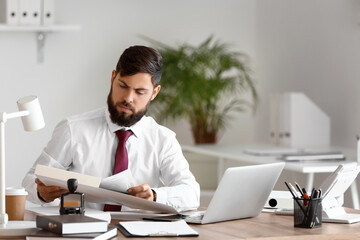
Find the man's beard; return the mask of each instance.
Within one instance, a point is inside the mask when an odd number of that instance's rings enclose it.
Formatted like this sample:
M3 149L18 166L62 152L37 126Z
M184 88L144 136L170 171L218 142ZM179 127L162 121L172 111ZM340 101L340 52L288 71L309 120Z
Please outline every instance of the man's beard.
M147 112L150 101L147 104L144 109L140 110L136 113L134 107L130 104L124 101L122 102L114 103L111 96L111 90L107 98L108 110L110 114L110 118L112 122L121 126L129 127L138 122ZM118 106L124 106L130 109L133 113L129 116L126 117L126 113L124 112L119 112L116 107Z

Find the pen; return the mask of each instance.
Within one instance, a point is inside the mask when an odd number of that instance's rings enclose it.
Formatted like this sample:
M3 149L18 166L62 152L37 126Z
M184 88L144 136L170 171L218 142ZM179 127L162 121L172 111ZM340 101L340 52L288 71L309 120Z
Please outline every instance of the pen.
M295 185L299 191L302 197L304 194L300 186L296 181L295 184Z
M313 200L310 205L309 208L308 222L310 227L313 227L315 223L315 219L318 223L319 221L317 218L316 220L317 216L316 210L317 212L318 201L315 199L318 199L319 193L320 193L319 190L314 190L312 195L311 198ZM315 207L314 205L315 203Z
M302 188L304 201L304 205L307 206L308 205L308 201L309 197L307 193L305 188Z
M301 204L300 202L299 204L298 198L293 192L290 187L288 183L286 181L285 184L287 188L288 188L294 199L306 217L307 215L307 214L305 210Z
M298 198L300 198L297 193L296 189L294 187L291 183L288 183L290 187L294 193L297 197Z

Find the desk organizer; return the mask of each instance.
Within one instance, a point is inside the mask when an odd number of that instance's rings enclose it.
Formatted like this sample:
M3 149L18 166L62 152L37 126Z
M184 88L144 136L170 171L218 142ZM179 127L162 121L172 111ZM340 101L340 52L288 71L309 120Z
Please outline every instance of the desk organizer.
M321 227L322 223L322 199L320 198L309 199L299 198L294 198L294 227L309 228L314 228Z

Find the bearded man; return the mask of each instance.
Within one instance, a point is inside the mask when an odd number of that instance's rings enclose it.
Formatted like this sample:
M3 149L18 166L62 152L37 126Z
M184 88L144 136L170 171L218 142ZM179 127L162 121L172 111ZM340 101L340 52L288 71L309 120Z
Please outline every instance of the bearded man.
M152 48L144 46L131 46L123 52L117 64L116 69L112 71L110 91L107 100L107 107L67 118L57 125L49 142L23 180L22 184L29 193L28 200L34 203L40 204L49 203L58 204L58 199L65 190L57 186L45 186L34 174L35 168L37 164L58 168L98 177L103 179L127 171L131 171L133 185L126 191L131 195L169 205L179 210L196 209L199 205L200 188L189 168L189 164L183 155L180 145L176 139L175 133L167 128L156 123L154 119L145 115L150 104L155 99L161 88L160 83L162 72L162 58L159 52ZM85 204L90 207L107 211L119 211L118 206L89 203Z

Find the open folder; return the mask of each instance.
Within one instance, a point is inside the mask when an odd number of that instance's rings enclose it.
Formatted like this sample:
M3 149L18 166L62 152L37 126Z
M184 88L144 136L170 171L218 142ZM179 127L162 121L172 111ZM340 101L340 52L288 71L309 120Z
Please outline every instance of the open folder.
M86 175L60 169L39 165L38 164L35 170L35 174L44 184L49 186L53 185L61 187L67 189L67 179L72 178L78 179L78 187L76 191L80 192L85 194L85 198L87 202L107 204L115 204L124 205L131 208L138 209L147 210L162 213L171 213L178 214L179 212L174 208L170 206L163 204L151 201L129 195L127 193L115 191L113 190L105 189L104 186L96 181L91 181L91 184L89 184L88 178L95 178L94 177Z

